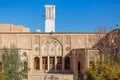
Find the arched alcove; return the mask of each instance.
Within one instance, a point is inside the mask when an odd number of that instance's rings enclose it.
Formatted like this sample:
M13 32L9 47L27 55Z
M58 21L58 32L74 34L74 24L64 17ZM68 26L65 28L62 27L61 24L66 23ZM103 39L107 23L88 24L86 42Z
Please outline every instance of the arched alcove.
M34 60L34 69L39 70L40 68L40 61L39 57L35 57Z
M69 70L70 68L70 57L65 57L65 65L64 63L65 67L65 70Z
M42 55L48 55L49 54L51 56L55 55L62 56L62 49L63 51L62 46L60 42L61 41L57 41L59 40L52 38L47 39L49 40L44 41L41 47L41 51Z
M26 57L27 57L27 53L25 52L23 52L23 56Z

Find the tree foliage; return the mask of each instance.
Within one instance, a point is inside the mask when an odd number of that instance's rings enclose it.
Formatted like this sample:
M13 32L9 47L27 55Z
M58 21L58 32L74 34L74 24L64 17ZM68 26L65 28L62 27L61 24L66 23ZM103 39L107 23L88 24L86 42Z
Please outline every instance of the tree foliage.
M2 65L2 62L0 62L0 80L5 80L5 77Z
M90 67L87 71L87 80L120 80L120 64L119 64L115 62L103 61L105 62L99 62L97 66L94 67L94 64L91 69Z
M26 69L27 67L24 67L21 71L20 65L21 67L20 55L19 57L18 49L14 47L10 47L12 48L3 48L2 55L3 67L5 68L3 68L5 76L5 79L8 80L22 80L23 78L23 77L27 71ZM25 63L26 65L27 66L27 62Z
M91 68L88 68L87 73L87 80L120 80L120 30L116 29L118 30L113 30L113 31L109 33L99 41L97 45L96 45L99 50L100 50L100 54L102 54L102 57L101 55L102 59L96 64L98 65L96 65L93 63Z

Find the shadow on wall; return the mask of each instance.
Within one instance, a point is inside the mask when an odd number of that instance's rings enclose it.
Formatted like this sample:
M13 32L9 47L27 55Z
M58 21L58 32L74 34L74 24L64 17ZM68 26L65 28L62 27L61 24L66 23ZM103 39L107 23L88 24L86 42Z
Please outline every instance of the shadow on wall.
M116 29L106 34L106 36L99 40L93 47L93 48L97 48L99 50L101 50L99 51L103 54L107 54L106 55L108 54L115 53L120 53L120 46L119 48L120 44L120 29Z

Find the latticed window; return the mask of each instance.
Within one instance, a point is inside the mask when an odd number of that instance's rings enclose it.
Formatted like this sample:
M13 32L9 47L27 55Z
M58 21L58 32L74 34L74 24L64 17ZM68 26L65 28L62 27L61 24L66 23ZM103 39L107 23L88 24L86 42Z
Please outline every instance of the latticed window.
M55 57L50 57L50 67L49 65L50 70L54 70L55 68Z
M62 69L62 57L57 57L57 69L60 70Z
M42 68L43 70L47 70L47 64L48 66L47 57L42 57Z
M39 57L35 57L34 60L34 69L39 70L40 68L40 61Z

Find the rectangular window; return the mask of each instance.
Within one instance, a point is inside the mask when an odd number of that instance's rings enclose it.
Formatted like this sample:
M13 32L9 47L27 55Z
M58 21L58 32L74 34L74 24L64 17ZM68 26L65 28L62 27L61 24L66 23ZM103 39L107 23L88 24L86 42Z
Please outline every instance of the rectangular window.
M57 70L61 70L62 68L62 57L57 57Z
M48 66L47 57L42 57L42 68L43 70L47 70L47 64Z
M55 57L50 57L50 62L49 66L50 70L54 70L55 68Z

